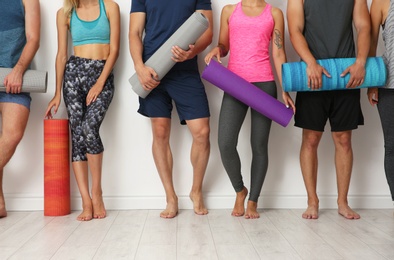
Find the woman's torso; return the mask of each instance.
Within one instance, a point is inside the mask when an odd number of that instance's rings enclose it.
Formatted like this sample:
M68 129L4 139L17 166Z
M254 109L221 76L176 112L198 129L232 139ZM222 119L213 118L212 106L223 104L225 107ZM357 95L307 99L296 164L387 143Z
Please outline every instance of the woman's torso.
M274 21L271 12L272 6L266 3L265 6L262 6L260 14L253 16L249 16L243 11L242 2L239 2L236 6L229 18L229 32L230 54L228 68L235 73L250 82L264 82L274 80L274 77L270 61L269 49L274 27Z
M108 58L110 51L109 39L110 29L109 21L106 10L104 0L98 0L98 6L89 10L78 8L73 10L69 21L69 25L74 47L74 55L80 57L97 60L105 60Z

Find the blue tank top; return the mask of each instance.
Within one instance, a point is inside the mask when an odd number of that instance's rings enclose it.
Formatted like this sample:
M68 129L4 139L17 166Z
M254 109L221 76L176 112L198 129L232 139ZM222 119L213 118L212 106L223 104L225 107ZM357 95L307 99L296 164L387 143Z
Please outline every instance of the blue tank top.
M26 43L25 24L25 17L24 8L22 0L1 0L1 7L0 32L0 67L11 68L15 66L19 59Z
M71 15L70 24L70 28L73 44L75 46L87 44L110 44L110 28L109 21L106 14L105 6L103 0L99 0L100 9L100 13L98 18L92 21L85 21L80 19L77 14L74 8Z

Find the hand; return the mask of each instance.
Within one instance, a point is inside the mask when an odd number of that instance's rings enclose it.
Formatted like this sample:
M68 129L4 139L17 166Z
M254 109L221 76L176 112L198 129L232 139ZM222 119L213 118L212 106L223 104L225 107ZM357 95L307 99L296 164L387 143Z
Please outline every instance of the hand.
M97 100L97 98L102 91L104 86L96 82L96 83L89 91L86 98L86 105L89 106L89 105Z
M346 88L354 88L362 85L364 81L365 73L365 69L364 65L356 61L356 62L344 70L340 76L342 77L346 76L346 74L350 73L350 77L349 81L346 86Z
M194 45L189 45L189 50L186 50L186 51L182 49L178 46L173 46L171 50L171 51L173 55L171 58L173 61L178 62L182 62L192 58L196 55L193 54Z
M136 68L136 72L141 85L145 90L150 91L157 87L160 83L160 81L158 75L153 69L153 68L143 65L142 67L138 68Z
M308 78L308 88L313 89L311 90L320 89L322 86L322 74L326 75L327 77L331 77L331 76L326 69L317 63L313 63L315 64L309 65L308 64L307 69L306 71Z
M204 60L207 65L209 65L210 62L213 57L217 57L216 58L220 64L221 63L222 63L220 59L220 48L218 47L213 48L205 57Z
M49 103L45 114L45 118L50 119L54 118L51 111L53 107L54 109L54 115L56 114L60 105L61 101L60 94L59 96L55 96Z
M373 106L378 103L378 88L368 88L367 94L368 96L369 103Z
M11 72L11 73L6 76L3 83L6 89L6 93L16 94L21 92L22 88L23 73L14 68Z
M283 90L282 94L282 98L287 108L292 108L294 115L296 112L296 110L295 105L291 97L288 92L284 92Z

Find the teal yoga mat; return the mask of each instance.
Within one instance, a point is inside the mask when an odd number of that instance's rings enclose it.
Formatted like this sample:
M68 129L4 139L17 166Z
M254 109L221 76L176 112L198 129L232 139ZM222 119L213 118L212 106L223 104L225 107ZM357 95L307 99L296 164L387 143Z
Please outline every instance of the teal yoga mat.
M312 90L308 88L306 70L306 63L302 61L282 64L282 84L285 92L302 91L316 91L339 90L345 90L350 77L349 73L344 77L339 76L344 70L355 62L356 58L336 58L332 59L325 59L317 60L317 63L324 67L328 71L332 78L327 77L323 73L322 78L322 89ZM382 57L368 57L366 63L366 73L363 84L358 88L381 87L386 84L387 76L387 72Z
M46 93L47 89L47 74L49 74L45 71L33 70L26 70L23 76L22 88L22 92L42 93ZM0 92L5 92L4 80L5 78L12 70L11 68L0 68Z

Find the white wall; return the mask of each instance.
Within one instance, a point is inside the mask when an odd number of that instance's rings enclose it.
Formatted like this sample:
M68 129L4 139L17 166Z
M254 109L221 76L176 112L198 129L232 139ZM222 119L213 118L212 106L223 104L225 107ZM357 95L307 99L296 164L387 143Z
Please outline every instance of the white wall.
M115 69L116 93L101 130L101 134L105 147L103 174L103 183L104 199L108 209L164 208L165 204L164 192L151 155L151 139L150 120L137 113L138 99L128 83L128 79L134 72L132 61L128 49L129 0L118 0L121 10L121 46L120 55ZM34 68L48 71L49 75L48 94L32 94L33 99L30 118L25 135L14 156L5 169L4 189L8 210L43 210L43 125L44 113L48 103L53 96L55 87L55 76L54 65L57 45L56 36L56 10L61 7L62 1L41 0L42 20L42 31L41 46L34 61ZM390 196L383 169L383 145L382 132L377 110L368 104L365 88L362 92L362 106L366 123L353 133L354 157L354 170L349 195L350 205L360 208L379 208L392 207ZM299 165L299 152L301 137L301 130L293 126L292 122L285 128L273 122L270 140L270 164L258 206L268 208L304 208L306 204L306 194ZM205 180L204 192L206 197L206 203L209 208L229 208L233 206L234 192L221 163L217 145L217 123L222 94L221 90L205 82L211 110L211 154ZM192 171L189 161L191 139L186 127L179 124L178 115L174 112L171 144L173 149L174 163L174 180L181 208L192 208L188 197L192 179ZM322 208L331 208L336 206L336 194L335 171L333 159L334 149L330 135L330 128L327 127L319 151L319 170L318 189ZM246 185L248 186L251 155L249 141L249 117L245 122L239 138L239 150L243 164L242 168ZM220 11L225 4L235 3L239 0L213 0L214 24L214 40L210 48L217 44ZM80 209L80 197L73 175L71 179L72 209ZM289 61L299 61L297 57L286 33L286 49ZM287 0L269 0L271 4L281 8L285 14ZM63 106L57 118L65 118L66 114ZM199 57L200 69L204 67L202 59L207 50ZM382 45L378 48L381 54Z

